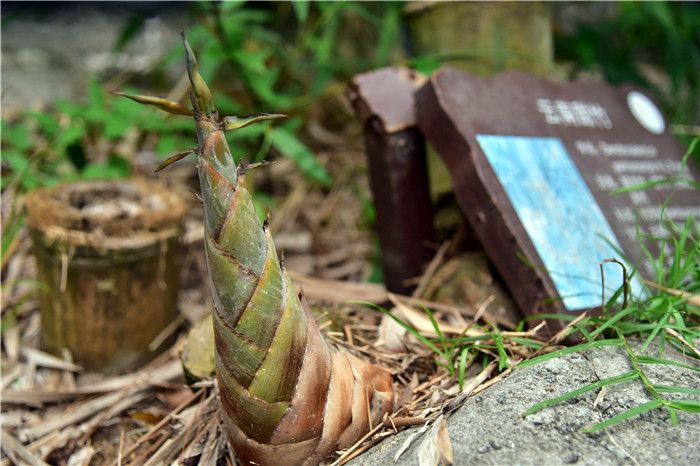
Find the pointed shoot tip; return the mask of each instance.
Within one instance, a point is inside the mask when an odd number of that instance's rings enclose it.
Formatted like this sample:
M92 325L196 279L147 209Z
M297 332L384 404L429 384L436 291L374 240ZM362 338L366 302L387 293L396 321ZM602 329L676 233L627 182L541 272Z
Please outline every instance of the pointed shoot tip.
M192 89L196 97L199 111L207 115L211 115L214 110L212 95L205 81L199 73L195 56L193 51L185 36L183 27L181 34L183 45L185 49L188 74Z

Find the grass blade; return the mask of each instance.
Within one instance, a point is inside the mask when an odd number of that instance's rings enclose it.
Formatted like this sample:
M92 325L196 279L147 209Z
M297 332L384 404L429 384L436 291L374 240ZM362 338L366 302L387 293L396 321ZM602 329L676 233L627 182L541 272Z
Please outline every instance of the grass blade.
M469 354L470 348L466 347L461 350L459 365L459 385L460 391L463 390L464 380L466 369L469 366L476 356L476 351L467 363L467 358Z
M608 339L606 340L598 340L582 344L556 351L530 359L522 362L517 365L518 368L523 368L568 354L570 354L585 350L607 346L623 346L623 339Z
M634 371L630 371L630 372L613 377L604 379L594 383L585 386L567 393L561 396L543 401L533 406L521 415L523 417L534 413L547 406L561 402L575 397L579 395L598 388L616 383L625 382L639 378L639 375Z
M685 368L699 372L700 372L700 368L697 368L681 363L660 358L649 356L637 356L637 360L639 363L650 364L659 364L672 365Z
M540 348L545 345L543 343L529 338L510 336L509 340L526 347L532 349L536 350Z
M700 389L689 387L683 387L663 385L653 385L653 387L657 392L662 393L682 393L696 395L700 396Z
M494 326L494 332L495 334L493 338L496 345L499 356L499 363L498 370L502 371L504 367L509 367L507 354L505 350L503 338L498 328Z
M365 305L376 309L380 311L388 316L427 346L433 351L439 355L443 355L443 352L438 349L430 340L422 335L411 326L399 318L394 315L389 311L380 306L369 302L352 300L348 302Z
M593 332L591 334L592 337L595 337L606 329L613 326L616 322L629 315L637 312L637 309L631 307L622 310L618 312L613 315L608 319L599 327Z
M582 429L582 432L588 433L592 433L638 415L644 412L652 410L663 406L663 400L655 399L624 412L612 418L597 424L588 429Z
M696 400L670 400L668 403L669 407L676 409L691 412L700 413L700 401Z

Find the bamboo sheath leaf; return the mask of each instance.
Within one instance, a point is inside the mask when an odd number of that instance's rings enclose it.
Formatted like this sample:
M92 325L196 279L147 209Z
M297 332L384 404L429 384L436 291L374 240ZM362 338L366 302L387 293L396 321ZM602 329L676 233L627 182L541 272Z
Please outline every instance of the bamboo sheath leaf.
M283 118L287 118L287 115L281 114L252 114L254 115L238 116L228 116L224 118L224 129L228 131L242 128L251 124L261 121Z
M211 93L197 70L197 63L183 33L194 112L162 99L118 94L172 113L193 115L197 134L196 156L205 221L205 249L213 298L213 322L216 353L215 360L225 431L239 459L248 464L314 464L355 443L393 409L394 396L389 372L328 344L321 334L302 296L297 294L287 272L279 261L267 222L260 223L245 181L245 168L236 166L223 131L240 128L258 121L280 118L276 113L220 118L212 102ZM167 160L164 167L188 154L179 153Z
M169 157L162 163L156 168L155 172L159 172L168 166L180 160L193 152L193 150L189 150L187 151L175 154Z
M193 111L175 102L169 101L165 99L154 97L146 96L132 95L120 92L113 92L114 95L126 97L139 103L155 106L169 113L173 114L190 116L195 115Z

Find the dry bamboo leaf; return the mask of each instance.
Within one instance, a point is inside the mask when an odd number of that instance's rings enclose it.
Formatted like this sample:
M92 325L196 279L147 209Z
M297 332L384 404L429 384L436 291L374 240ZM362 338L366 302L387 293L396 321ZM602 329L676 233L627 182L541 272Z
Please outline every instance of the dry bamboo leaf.
M167 438L161 446L144 464L144 466L155 466L172 463L172 461L177 455L181 449L184 442L185 436L185 432L179 432L175 437Z
M20 353L21 339L21 329L18 325L13 327L10 327L3 331L3 346L5 347L6 353L10 362L16 362Z
M2 428L2 448L8 455L12 459L15 464L25 463L29 465L36 466L43 465L47 466L49 465L36 456L29 450L18 440L7 431Z
M390 293L389 298L395 306L393 314L397 317L408 323L422 335L432 339L438 337L435 327L425 311L420 312L400 302L395 295ZM437 321L438 329L444 334L461 334L465 329L457 327L445 322ZM486 332L480 331L477 335L482 335ZM471 336L468 330L467 334Z
M214 443L209 442L208 448L205 448L200 459L200 464L205 465L214 464L219 456L225 443L225 437L221 435L217 435L220 425L214 416L209 432L209 439L215 439Z
M443 243L425 269L425 271L421 277L418 284L412 293L412 297L416 298L420 298L434 275L438 267L442 262L451 244L450 240L443 242Z
M366 283L356 283L345 281L322 279L306 275L296 271L290 270L288 275L303 289L307 297L323 301L344 302L360 299L362 301L379 305L389 301L389 292L381 285ZM403 304L413 306L423 305L434 311L455 312L465 315L474 316L476 311L470 308L394 294L395 299ZM491 322L497 323L510 329L517 327L515 323L506 318L484 312L481 316Z
M63 429L65 430L53 432L34 442L30 443L27 447L32 453L42 457L46 457L51 452L56 450L67 443L69 439L79 436L73 431L76 429Z
M553 347L566 337L568 331L579 322L587 317L587 312L583 312L576 318L570 322L563 328L548 340L545 345L541 346L532 356L537 356L541 352L545 350L553 350ZM538 324L538 328L540 327Z
M366 283L357 283L335 280L326 280L308 276L292 270L288 272L295 283L304 289L305 295L311 298L324 301L343 302L359 299L370 303L381 304L388 301L388 294L385 288L381 285Z
M490 386L496 383L503 378L508 375L511 371L515 369L516 365L514 364L509 367L509 368L495 376L487 380L480 384L471 391L472 395L480 392L484 390ZM495 362L491 364L495 364Z
M30 439L40 438L54 430L59 430L93 416L91 420L82 424L82 428L86 430L90 433L100 424L113 415L121 412L146 399L148 395L145 391L140 390L127 396L119 392L103 396L99 398L82 403L75 411L68 413L61 413L47 420L36 426L28 428L24 432Z
M29 439L37 439L54 431L59 430L99 413L92 420L84 425L84 430L88 432L110 415L118 413L145 399L148 395L147 390L155 383L173 379L181 375L181 368L176 359L154 370L150 371L151 379L141 378L140 383L122 391L109 393L80 404L76 409L68 413L60 413L34 426L27 427L21 431L22 435ZM3 402L5 396L3 392Z
M28 347L22 347L20 351L23 356L32 364L37 366L62 370L77 372L84 370L80 366L67 362L64 360L34 348Z
M405 350L405 345L404 343L408 333L407 329L387 315L383 315L378 330L378 338L374 345L385 347L388 351L399 352Z
M67 466L79 466L86 465L90 464L90 461L95 453L95 449L92 445L88 445L81 448L77 451L70 455L69 460L68 458Z
M489 304L495 300L495 296L493 295L489 295L489 296L484 302L479 305L475 314L474 315L474 321L476 322L480 320L484 315L487 308Z
M412 398L415 391L419 383L417 373L414 372L409 383L405 386L401 395L398 405L399 407L407 406Z
M430 422L426 422L421 428L414 432L407 438L399 449L394 456L392 460L396 463L403 453L422 435L429 430L430 426Z
M59 402L95 394L108 393L131 386L141 386L146 387L152 384L160 383L175 379L183 373L179 360L171 360L161 366L154 368L150 367L136 373L125 376L115 377L99 383L79 387L75 390L61 391L3 390L1 394L3 403L24 404L33 404Z
M691 294L681 290L666 287L648 280L642 279L643 282L648 285L656 288L675 296L679 296L684 299L687 299L687 303L696 306L700 307L700 294Z
M677 338L687 347L698 357L700 357L700 352L695 346L691 344L680 334L675 330L670 328L664 328L664 331Z
M61 377L61 386L68 390L74 390L77 388L76 379L76 374L72 371L67 370L62 372ZM61 352L63 360L69 363L74 363L70 350L67 348L63 348Z
M51 432L81 421L97 412L99 412L110 407L123 396L119 393L111 393L83 403L74 411L70 413L60 413L53 417L46 419L38 425L24 429L22 433L30 440L38 439Z
M211 416L205 424L199 423L196 428L198 432L187 444L180 453L178 460L178 464L182 464L187 461L186 457L188 456L191 458L197 456L202 455L207 446L206 443L207 439L213 439L212 434L212 427L216 425L217 421L215 417ZM200 414L200 418L202 418L201 413Z
M204 394L204 391L200 389L185 400L168 414L145 435L140 438L131 448L124 453L123 458L127 458L143 444L153 438L156 434L162 430L164 426L182 410L189 406L192 402L198 398L202 398Z
M417 453L419 464L424 465L438 465L449 466L453 464L453 454L447 424L445 417L441 413L432 425L429 432L425 437L419 446Z
M22 366L18 364L14 365L8 364L8 366L3 367L2 381L0 384L1 388L4 390L10 385L14 383L21 375L24 370Z

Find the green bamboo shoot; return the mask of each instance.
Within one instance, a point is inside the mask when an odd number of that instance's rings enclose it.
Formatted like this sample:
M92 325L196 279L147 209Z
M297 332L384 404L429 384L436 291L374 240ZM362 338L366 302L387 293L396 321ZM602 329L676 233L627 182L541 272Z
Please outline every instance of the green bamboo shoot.
M212 293L217 376L226 433L238 457L245 463L272 464L282 461L286 464L315 463L354 443L393 409L393 393L390 373L327 343L321 334L302 296L297 293L277 254L267 223L260 224L245 182L245 167L236 166L223 131L227 129L237 129L258 121L278 118L282 115L266 114L220 118L214 107L209 89L197 70L197 63L183 33L198 146L195 151L205 216L205 247ZM175 114L188 114L188 110L178 104L160 99L119 94ZM187 155L181 152L165 162L163 166Z

